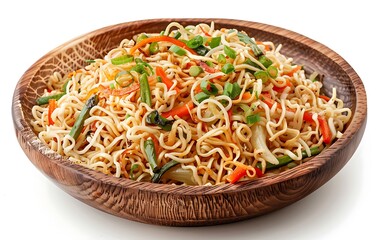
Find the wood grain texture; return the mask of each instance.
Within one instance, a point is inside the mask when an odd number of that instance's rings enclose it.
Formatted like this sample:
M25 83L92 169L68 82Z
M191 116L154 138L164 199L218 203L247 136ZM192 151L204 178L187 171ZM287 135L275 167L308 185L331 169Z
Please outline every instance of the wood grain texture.
M16 135L23 150L33 164L60 187L74 197L98 209L117 216L146 223L179 226L212 225L242 220L267 213L289 205L307 196L329 180L346 164L356 150L365 129L367 116L367 101L364 86L358 75L344 59L332 50L321 44L297 33L273 26L253 22L225 19L156 19L124 23L100 29L77 38L56 48L41 58L26 71L16 86L13 99L12 112ZM331 88L336 87L340 98L344 100L345 105L351 108L354 114L342 137L326 150L306 163L275 176L270 176L233 185L229 184L209 187L195 186L177 186L137 182L126 179L120 179L73 164L46 147L37 137L30 126L31 110L36 98L42 93L49 75L56 71L65 73L86 66L84 60L102 57L111 49L119 45L120 41L141 32L158 32L166 27L171 21L176 21L184 25L215 22L216 28L234 28L245 31L251 36L255 36L257 40L269 40L277 44L283 44L282 53L293 58L296 63L303 64L306 69L324 74L324 92L331 93Z

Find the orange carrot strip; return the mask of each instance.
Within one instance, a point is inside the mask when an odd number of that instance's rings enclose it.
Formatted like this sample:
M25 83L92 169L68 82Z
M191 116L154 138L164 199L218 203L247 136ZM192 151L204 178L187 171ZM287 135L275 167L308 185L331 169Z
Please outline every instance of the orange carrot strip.
M227 181L233 184L234 183L236 183L238 181L247 174L247 172L246 174L247 169L240 166L236 166L235 170L227 177Z
M162 81L167 87L169 90L172 87L173 83L167 76L165 72L162 67L156 67L156 75L160 77L161 77ZM175 86L175 88L174 88L178 94L180 91L180 89L179 88Z
M176 45L185 49L191 53L195 55L196 53L195 51L187 46L186 43L183 42L174 38L166 36L153 36L155 37L150 37L142 40L135 45L135 46L130 49L130 54L133 54L137 49L142 47L146 45L147 44L154 42L162 42L160 41L170 42Z
M91 96L97 93L98 93L99 89L100 88L96 87L92 89L88 92L88 93L85 98L85 100L89 99Z
M253 95L249 92L245 92L242 97L242 100L247 100L251 98L252 96Z
M163 117L168 118L171 116L173 117L176 116L181 117L179 118L185 117L190 115L190 113L189 111L194 108L194 105L192 101L190 101L185 104L181 106L174 108L171 110L167 112L163 113L162 114Z
M288 72L284 72L283 75L286 75L292 77L294 73L300 70L301 70L302 66L300 65L298 65L298 66L294 68L290 71Z
M53 125L54 123L54 122L51 117L51 116L53 112L57 107L57 103L55 99L49 99L48 112L48 123L49 125Z

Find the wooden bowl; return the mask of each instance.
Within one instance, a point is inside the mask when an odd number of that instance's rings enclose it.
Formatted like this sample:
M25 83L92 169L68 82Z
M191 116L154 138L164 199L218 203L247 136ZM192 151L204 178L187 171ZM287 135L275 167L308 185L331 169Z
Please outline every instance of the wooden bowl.
M298 201L314 191L334 176L349 160L360 142L366 126L367 110L366 93L361 79L347 62L332 50L317 42L299 34L277 27L253 22L224 19L156 19L124 23L100 29L84 35L62 45L45 55L29 68L18 82L14 93L12 111L15 130L20 145L32 163L61 188L74 197L98 209L117 216L145 223L180 226L214 225L246 219L276 210ZM117 178L71 163L45 146L37 137L30 126L31 110L36 98L46 89L45 79L55 71L66 73L85 66L84 60L102 57L111 49L119 45L120 41L141 32L160 32L172 21L176 21L184 25L215 22L216 28L234 28L245 31L251 36L255 36L257 40L269 40L277 44L283 44L283 54L294 58L294 62L304 65L304 69L314 69L325 75L323 92L330 93L332 88L336 87L339 96L354 114L342 137L322 153L305 163L275 176L269 176L236 184L225 184L217 186L178 186L149 183Z

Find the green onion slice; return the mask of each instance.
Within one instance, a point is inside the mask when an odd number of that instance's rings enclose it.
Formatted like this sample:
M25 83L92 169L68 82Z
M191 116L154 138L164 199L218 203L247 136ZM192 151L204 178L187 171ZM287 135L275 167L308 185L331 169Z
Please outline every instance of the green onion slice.
M213 84L207 80L203 80L200 85L201 88L203 92L207 94L208 95L217 95L218 91L217 87Z
M211 48L212 49L220 45L221 41L221 37L219 36L220 37L216 37L212 38L210 42L209 41L209 45Z
M134 58L132 55L122 55L118 57L116 57L111 59L111 63L114 65L119 65L131 62L135 59Z
M221 71L226 74L228 74L234 72L235 70L234 66L230 63L226 63L222 68Z
M202 45L204 40L202 36L199 35L195 37L188 41L187 41L186 45L191 48L194 49Z
M182 56L186 54L186 50L185 50L182 48L176 45L172 45L169 49L169 51L170 51L180 56Z
M235 50L234 50L228 46L225 45L224 48L224 53L229 57L233 59L237 58L236 57L236 53Z
M204 72L202 68L199 66L191 66L189 70L189 74L194 77L198 76L199 74Z

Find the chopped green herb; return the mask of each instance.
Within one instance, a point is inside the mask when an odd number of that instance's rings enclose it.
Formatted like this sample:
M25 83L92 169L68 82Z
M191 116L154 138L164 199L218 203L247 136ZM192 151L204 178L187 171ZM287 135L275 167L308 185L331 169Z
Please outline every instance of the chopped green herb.
M248 124L252 124L256 123L260 121L260 116L257 114L252 114L254 115L250 115L246 117L246 123Z
M203 44L203 40L204 40L202 36L198 35L196 36L188 41L187 41L186 45L190 48L194 49L202 45Z
M169 51L170 51L180 56L182 56L186 54L186 51L182 48L176 45L172 45L169 49Z
M243 43L249 44L249 45L253 51L255 56L259 57L259 56L263 55L263 53L262 51L252 39L247 35L243 33L238 32L237 35L240 41L245 42Z
M202 91L208 95L217 95L218 91L218 88L213 84L207 80L203 80L203 82L202 80L200 86L202 90Z
M270 59L263 55L259 57L259 62L266 68L267 68L274 63L270 60Z
M203 56L204 56L208 53L210 49L209 49L203 45L200 45L200 46L194 49L197 54Z
M131 167L130 172L129 176L130 174L130 179L135 180L134 175L134 171L139 168L139 164L133 164Z
M156 125L160 127L164 130L166 131L170 131L172 128L173 120L169 120L161 116L157 110L155 110L153 111L147 115L146 120L147 123L150 124Z
M269 76L267 72L262 70L258 71L254 73L254 77L257 79L261 79L263 83L267 82L269 78Z
M149 46L149 50L150 54L157 54L155 53L159 52L159 46L158 42L152 42Z
M147 35L143 33L144 34L139 35L137 39L137 43L138 43L143 40L149 37Z
M200 103L206 99L207 99L211 96L203 92L201 92L199 93L194 96L196 100L196 101Z
M220 45L221 41L221 37L219 36L220 37L216 37L212 38L210 42L209 41L209 45L211 48L212 49Z
M191 66L189 70L190 75L194 77L198 76L199 74L204 72L202 68L199 66Z
M274 66L269 66L267 69L267 71L270 77L272 78L276 78L278 75L278 69Z
M218 59L217 57L217 61L221 64L225 64L226 62L226 58L223 54L219 54Z
M234 50L228 46L225 45L224 48L224 53L229 57L233 59L237 58L236 57L236 53L235 50Z
M234 66L230 63L227 63L222 67L221 71L226 74L228 74L235 71L235 70Z
M175 39L179 39L181 36L181 34L178 30L176 33L175 31L174 37Z
M131 62L135 59L134 58L132 55L122 55L118 57L116 57L111 59L111 63L114 65L119 65Z

